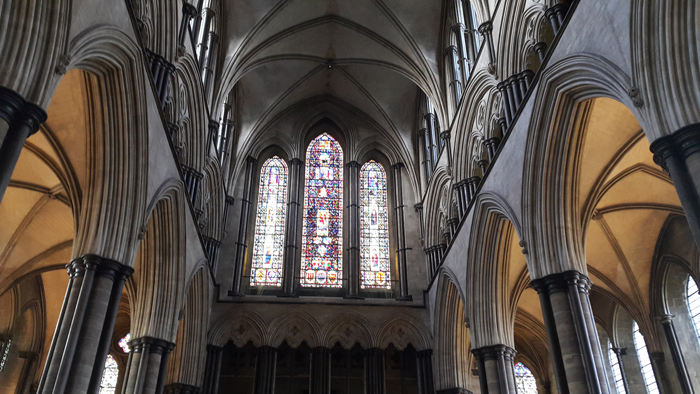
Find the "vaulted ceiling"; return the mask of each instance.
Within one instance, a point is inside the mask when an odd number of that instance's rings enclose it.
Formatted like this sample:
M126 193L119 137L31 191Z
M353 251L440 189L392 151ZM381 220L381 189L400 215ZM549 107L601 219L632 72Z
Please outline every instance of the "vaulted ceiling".
M439 100L440 23L443 11L441 1L409 0L293 0L289 1L269 0L250 1L235 0L224 4L219 16L220 46L224 60L220 99L236 86L238 112L237 127L239 150L244 149L261 133L273 126L285 112L325 102L334 104L334 108L344 108L394 140L406 153L412 152L411 135L415 128L417 97L420 90Z

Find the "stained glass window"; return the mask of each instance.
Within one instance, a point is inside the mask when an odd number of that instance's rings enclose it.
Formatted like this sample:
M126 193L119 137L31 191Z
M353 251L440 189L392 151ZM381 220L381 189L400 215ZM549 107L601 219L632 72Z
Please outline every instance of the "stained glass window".
M658 394L659 392L647 348L644 337L640 332L638 324L634 321L633 330L633 335L635 347L645 383L649 394Z
M119 340L118 344L124 353L129 353L130 351L129 343L131 339L130 333L127 333L124 337Z
M112 355L108 355L106 360L101 383L100 388L99 394L115 394L116 388L119 372L118 366L115 360Z
M697 336L700 337L700 296L697 285L693 278L689 276L688 280L687 289L687 299L689 312L693 321Z
M538 392L535 378L530 369L525 366L520 362L519 362L514 365L515 378L516 380L517 392L520 394L537 394Z
M608 341L609 347L609 356L612 370L615 381L616 392L619 394L626 394L626 388L625 390L621 369L621 364L620 366L618 355L613 351L612 344Z
M391 288L388 227L387 190L386 173L380 164L372 160L362 166L360 173L361 215L360 219L361 265L361 288Z
M329 135L324 133L312 141L307 149L305 174L306 178L302 240L301 276L300 285L306 287L342 287L342 281L342 212L343 178L343 153L339 143Z
M281 286L281 281L284 247L284 229L286 213L287 183L288 170L285 161L275 155L266 161L262 167L261 171L257 214L250 285L255 286Z

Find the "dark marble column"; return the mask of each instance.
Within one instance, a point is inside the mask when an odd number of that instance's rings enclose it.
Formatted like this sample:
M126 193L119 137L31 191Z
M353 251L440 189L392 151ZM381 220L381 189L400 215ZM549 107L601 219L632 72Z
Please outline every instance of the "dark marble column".
M481 177L477 176L469 177L466 181L466 188L468 204L471 204L472 200L476 197L478 187L481 181Z
M531 286L539 293L548 334L550 338L550 351L559 392L564 392L563 380L568 387L568 391L575 393L583 392L608 394L610 392L600 345L588 294L591 284L587 277L576 271L568 271L555 274L533 281ZM556 346L551 345L556 340ZM567 360L566 364L561 360Z
M503 103L504 113L506 120L506 124L511 125L514 113L513 105L507 91L507 81L503 81L497 84L497 89L501 95Z
M277 349L269 346L263 346L256 351L258 351L256 365L255 375L254 394L275 394L275 385Z
M172 383L164 386L163 393L166 394L200 394L202 390L198 387L186 384L180 383Z
M435 275L436 271L436 267L437 265L434 252L435 246L429 247L424 249L426 256L426 261L428 276L428 282L430 282Z
M170 77L176 68L163 57L145 48L145 52L149 63L149 67L155 87L157 97L158 96L161 107L164 107L166 103L167 93L170 81Z
M202 394L218 394L218 388L220 376L221 360L223 348L210 344L207 347L207 358L204 372L203 387Z
M455 218L452 218L447 220L447 224L449 228L450 234L450 238L453 239L455 238L457 232L457 228L459 224L459 219Z
M479 370L480 385L482 394L516 394L517 392L514 372L513 358L517 351L505 345L493 345L472 350L472 352L477 359Z
M346 184L348 199L347 213L348 227L347 225L348 233L347 237L348 241L348 246L347 250L348 262L347 270L348 284L346 298L360 298L359 294L360 288L360 268L361 263L360 258L360 179L360 164L354 161L347 164L346 176Z
M11 177L27 138L37 132L41 123L45 122L47 118L46 112L40 107L23 99L21 95L10 89L0 86L0 118L6 123L0 122L0 202L10 182Z
M493 43L492 28L493 30L492 21L486 21L479 26L478 30L480 34L484 37L484 41L489 58L488 71L492 74L494 74L496 70L496 61L495 48Z
M547 44L544 42L539 42L533 46L533 51L536 52L541 63L543 63L547 52Z
M423 170L425 179L425 183L426 187L431 177L432 173L431 155L430 138L429 134L426 128L422 128L419 132L421 143L423 150L423 159L421 163Z
M673 322L673 315L666 314L656 318L664 328L664 331L678 377L682 392L685 394L695 393L693 387L681 349L681 348Z
M447 155L448 165L451 169L453 163L452 158L451 146L450 142L451 138L450 130L446 130L440 134L440 136L443 142L443 149L446 153Z
M288 192L287 221L285 231L285 248L282 284L283 292L282 296L289 297L295 297L295 275L297 271L297 257L299 248L298 241L299 235L302 194L304 176L303 161L297 158L295 158L289 161L289 179Z
M662 352L650 352L649 355L652 367L659 390L660 393L664 394L673 392L669 388L669 383L665 373L665 354Z
M437 138L436 122L436 118L434 114L429 112L424 117L426 125L426 131L429 137L429 148L431 164L431 170L435 168L439 157L439 150Z
M654 156L654 161L659 165L670 175L684 210L686 218L691 229L696 245L700 248L700 122L683 128L670 135L659 138L652 143L650 148Z
M466 199L462 192L463 182L460 181L453 184L453 192L455 193L457 201L457 207L460 220L464 215L466 213L467 205Z
M489 161L486 159L482 159L477 162L477 164L481 170L482 176L485 176L489 166Z
M365 381L365 394L383 394L386 392L385 383L385 376L384 353L380 348L371 348L365 351L364 365L365 375L364 373Z
M626 352L626 348L611 347L617 358L621 376L624 385L625 393L629 394L630 392L626 374L625 367L622 356L627 354Z
M399 282L399 301L412 301L412 297L409 293L408 287L407 264L404 218L404 208L402 178L402 173L403 163L398 163L392 166L392 170L394 175L394 191L395 203L394 208L395 228L397 251L397 259Z
M497 151L500 144L500 139L497 137L493 137L488 139L487 139L482 142L483 145L486 149L488 155L488 159L489 161L493 161Z
M208 98L210 94L211 86L214 76L214 69L218 52L219 37L216 33L210 32L206 38L207 43L206 48L201 57L201 62L203 66L201 69L202 82L204 87L205 97Z
M469 73L470 69L467 54L467 48L465 38L465 25L458 23L452 26L452 30L455 35L457 46L457 63L460 69L460 77L463 85L462 89L465 87L469 78ZM461 12L461 0L455 0L454 2L458 7Z
M193 206L196 206L196 202L198 197L198 193L203 174L197 171L193 168L185 165L180 165L182 172L186 189L191 202Z
M199 30L197 33L199 42L197 44L196 52L200 68L200 70L203 70L205 66L205 58L204 54L207 52L208 48L207 43L209 36L210 31L211 21L215 15L215 13L212 9L208 8L203 8L201 15L201 23L199 26Z
M445 51L446 63L448 65L450 73L450 82L449 84L453 100L455 111L455 113L460 102L462 91L461 80L460 74L458 70L458 51L457 47L453 46L448 46Z
M417 203L414 207L416 211L419 215L419 220L420 240L420 244L424 246L424 225L423 208L423 204L421 203Z
M132 340L129 344L131 349L127 364L126 373L123 384L123 394L162 394L167 371L168 359L175 344L162 339L151 337L141 337Z
M550 22L554 31L555 35L558 33L562 26L569 8L566 4L560 4L557 4L545 11L545 16Z
M241 291L242 281L244 275L245 259L247 244L247 237L253 187L254 173L257 161L253 158L249 156L246 160L245 176L241 208L241 212L235 261L234 262L234 271L232 287L228 295L238 297L243 296Z
M189 26L190 22L197 14L197 9L192 5L184 1L182 11L182 18L179 30L178 37L178 51L180 56L184 55L185 51L185 41L189 31Z
M309 394L331 394L331 349L324 347L317 347L312 349L311 360L311 374L310 379Z
M432 348L416 352L417 358L418 394L435 394L433 375L432 358L433 353Z
M214 273L216 272L219 248L221 243L217 240L213 238L206 236L202 236L203 243L205 255L206 255L209 263L209 265Z
M104 259L95 255L86 255L72 261L67 267L70 279L53 338L48 353L47 358L37 392L41 394L75 392L98 393L101 379L113 331L124 282L133 272L132 268L112 260Z

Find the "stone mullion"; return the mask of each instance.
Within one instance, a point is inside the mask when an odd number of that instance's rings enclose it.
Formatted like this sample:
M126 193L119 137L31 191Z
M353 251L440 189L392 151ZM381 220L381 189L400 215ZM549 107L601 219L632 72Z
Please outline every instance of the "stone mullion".
M625 391L625 393L629 394L630 392L629 385L627 379L624 363L622 357L622 355L626 354L626 349L622 348L611 347L616 356L618 361L618 365L620 370L621 377Z
M360 298L359 294L361 282L360 227L360 164L354 161L347 164L347 184L349 203L347 207L348 213L348 265L346 269L348 276L347 298Z
M689 374L681 349L677 334L672 320L673 315L666 314L656 318L661 324L663 328L678 377L682 392L682 393L687 394L694 393L693 388Z
M483 141L483 145L486 149L487 150L488 160L492 162L494 159L500 143L500 139L497 137L493 137Z
M179 29L178 38L178 42L180 55L184 55L185 51L185 41L187 36L188 26L191 20L195 17L197 13L197 9L189 3L185 2L184 1L182 11L182 17L181 24Z
M327 394L331 393L331 349L324 347L317 347L312 349L311 354L311 372L309 390L309 394Z
M298 241L298 232L300 227L299 220L301 209L301 195L303 183L303 162L297 158L293 158L289 164L289 173L288 200L286 220L285 241L285 246L282 283L283 291L283 295L288 297L295 296L295 277L297 270L297 257L299 248Z
M430 149L431 170L434 169L437 164L438 159L439 155L439 145L436 127L436 119L435 115L431 111L424 116L426 125L426 129L429 137Z
M253 157L248 157L246 161L245 179L241 209L236 256L234 263L234 271L232 288L228 295L237 296L243 296L241 290L247 243L247 238L250 210L251 208L253 173L255 169L256 161Z
M448 59L447 64L448 62L449 68L451 81L449 85L452 93L454 105L455 113L457 110L461 97L461 86L460 75L457 69L457 47L453 46L449 46L445 51L445 55Z
M0 179L0 202L10 182L11 177L27 138L38 131L41 123L45 122L47 118L46 112L40 107L23 99L21 95L10 89L0 86L0 118L6 122L7 126L4 135L0 133Z
M451 144L450 142L451 138L451 134L449 130L446 130L440 134L440 137L443 142L444 150L447 155L448 165L451 169L453 163L452 159Z
M424 243L424 227L423 208L423 204L421 203L417 203L414 207L416 211L419 215L419 220L420 240L420 244L423 245Z
M461 78L463 82L463 88L466 88L466 85L469 78L469 62L467 56L467 51L465 37L465 25L461 23L458 23L452 26L452 30L456 37L458 58L457 63L459 64L461 73ZM459 9L457 13L461 13L461 0L455 0L455 3Z
M552 26L555 35L558 33L562 26L568 10L568 5L560 3L546 10L545 16L550 22Z
M427 191L426 190L431 176L430 157L429 142L429 137L427 133L427 129L423 127L419 132L420 137L419 142L421 148L420 161L424 174L424 179L422 183L421 181L423 192Z
M401 173L404 166L403 163L397 163L391 167L394 172L395 204L395 220L396 224L395 229L397 245L397 253L399 292L398 300L405 301L411 301L413 297L409 294L408 285L407 260L406 251L407 251L405 237L405 226L403 192L402 178Z
M484 37L484 42L489 58L488 70L491 74L495 74L496 69L496 65L495 48L494 48L492 32L493 28L491 20L481 24L478 29L480 34Z
M207 45L206 45L210 30L211 21L215 14L213 10L209 8L205 8L202 10L202 14L201 18L204 24L200 26L202 30L198 31L197 44L196 52L200 69L203 70L205 65L204 62L204 54L208 49Z
M365 394L384 394L386 390L385 385L384 354L382 350L378 348L372 348L367 350L366 349L364 362L365 370Z

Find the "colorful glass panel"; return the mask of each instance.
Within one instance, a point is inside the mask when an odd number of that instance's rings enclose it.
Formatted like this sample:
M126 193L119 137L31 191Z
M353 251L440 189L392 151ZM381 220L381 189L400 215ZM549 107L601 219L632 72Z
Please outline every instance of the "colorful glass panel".
M362 166L360 173L361 215L360 219L361 265L361 288L391 288L390 273L389 239L388 228L387 188L386 173L380 164L372 160Z
M689 312L691 316L696 333L700 339L700 294L696 283L693 278L689 276L688 278L687 291L687 299Z
M633 334L634 342L640 366L647 389L649 394L658 394L659 392L650 358L643 334L641 334L638 324L634 321L633 328Z
M300 285L306 287L342 287L342 208L343 186L343 151L338 142L328 134L324 133L311 142L307 150L305 176L306 182L305 191L302 242L301 274Z
M515 380L516 379L517 392L520 394L537 394L538 392L535 378L530 369L525 366L520 362L519 362L514 365Z
M129 343L131 339L130 333L127 333L124 337L119 340L118 344L124 353L129 353L130 351Z
M112 355L108 355L106 360L101 383L100 388L99 394L114 394L116 390L117 383L119 372L118 366L115 360Z
M250 282L251 286L281 286L281 282L284 247L284 230L286 214L287 184L288 169L286 163L281 158L274 156L266 161L262 167L261 173L253 254Z

